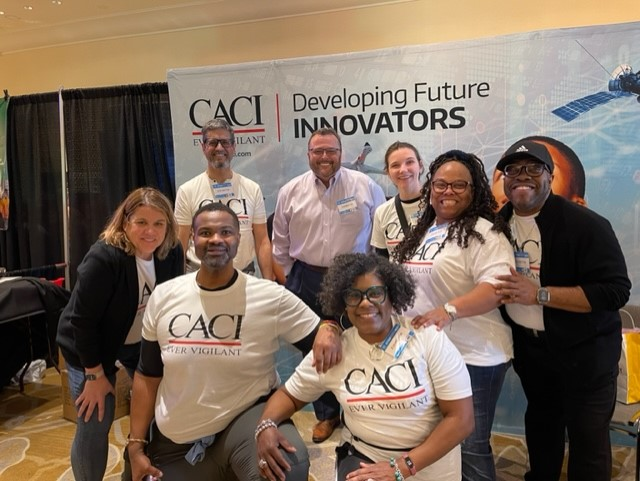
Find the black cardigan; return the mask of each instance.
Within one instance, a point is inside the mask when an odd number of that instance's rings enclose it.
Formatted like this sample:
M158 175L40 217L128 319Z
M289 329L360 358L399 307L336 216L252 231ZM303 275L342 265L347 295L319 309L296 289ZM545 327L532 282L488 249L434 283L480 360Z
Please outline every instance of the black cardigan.
M57 341L67 363L79 369L94 367L101 363L106 375L116 371L115 364L118 351L123 344L134 320L138 306L138 277L135 256L126 254L122 249L108 245L102 241L98 241L91 247L78 268L78 276L69 302L61 315L58 327ZM154 256L157 284L182 274L184 269L182 248L178 243L163 261Z
M623 253L610 223L603 217L592 211L551 193L536 219L541 237L541 255L540 278L541 286L581 286L592 308L590 313L577 313L547 307L543 308L544 323L550 350L557 358L560 370L575 378L578 383L587 383L616 370L621 348L621 323L618 311L629 299L631 286ZM508 221L513 213L513 206L509 202L499 212ZM513 323L502 306L501 312L507 322Z

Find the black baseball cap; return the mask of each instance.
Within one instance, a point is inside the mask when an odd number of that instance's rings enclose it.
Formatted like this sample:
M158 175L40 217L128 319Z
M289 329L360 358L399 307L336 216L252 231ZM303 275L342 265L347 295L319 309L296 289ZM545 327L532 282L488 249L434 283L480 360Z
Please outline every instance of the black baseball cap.
M526 140L522 141L519 141L510 146L496 165L496 170L503 171L506 165L522 159L532 158L546 165L552 174L554 170L554 164L550 154L545 145L531 140Z

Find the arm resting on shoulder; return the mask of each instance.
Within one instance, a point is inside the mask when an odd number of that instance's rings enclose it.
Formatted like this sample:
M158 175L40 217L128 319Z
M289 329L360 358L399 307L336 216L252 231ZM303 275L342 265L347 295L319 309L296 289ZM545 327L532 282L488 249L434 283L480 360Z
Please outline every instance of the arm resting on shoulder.
M342 346L340 334L341 329L336 321L323 321L307 336L293 345L305 355L313 349L313 365L318 373L323 373L340 362L342 358Z

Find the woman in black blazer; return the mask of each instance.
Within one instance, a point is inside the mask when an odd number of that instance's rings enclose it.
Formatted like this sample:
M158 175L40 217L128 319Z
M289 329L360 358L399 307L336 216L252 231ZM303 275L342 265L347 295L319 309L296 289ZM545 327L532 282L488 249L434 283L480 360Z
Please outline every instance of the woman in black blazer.
M157 284L182 274L184 270L184 257L177 235L177 225L170 201L156 189L145 187L131 192L115 211L98 240L90 249L78 268L78 276L69 302L61 316L58 328L57 341L67 364L70 388L78 412L77 427L71 450L71 464L76 481L97 481L103 479L108 453L108 435L114 417L115 405L114 388L117 368L115 363L118 359L131 376L138 362L142 320L148 297Z

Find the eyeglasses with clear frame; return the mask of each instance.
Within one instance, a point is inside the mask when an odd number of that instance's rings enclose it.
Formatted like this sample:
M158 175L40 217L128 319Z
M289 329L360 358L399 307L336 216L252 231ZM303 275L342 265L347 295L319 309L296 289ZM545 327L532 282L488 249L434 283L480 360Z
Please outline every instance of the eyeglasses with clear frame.
M541 175L546 170L548 170L547 166L541 163L530 163L528 164L510 164L504 167L503 171L505 176L512 178L519 176L522 172L524 168L525 173L532 177L537 177Z
M366 296L368 301L374 304L382 304L386 300L387 292L387 286L372 286L364 291L354 288L350 288L345 291L343 295L343 299L346 305L351 307L355 307L359 305Z
M309 149L309 153L313 156L317 157L321 157L325 155L326 153L327 157L333 157L337 155L341 152L341 149L335 148L316 148L312 149Z
M431 182L431 187L434 192L440 194L445 192L450 186L454 193L460 194L465 192L469 186L473 186L473 184L469 182L460 180L458 181L450 182L450 183L443 180L436 180Z
M231 147L234 143L229 139L217 139L213 138L215 139L207 139L205 142L206 145L211 148L217 148L218 144L222 145L222 147L226 149Z

